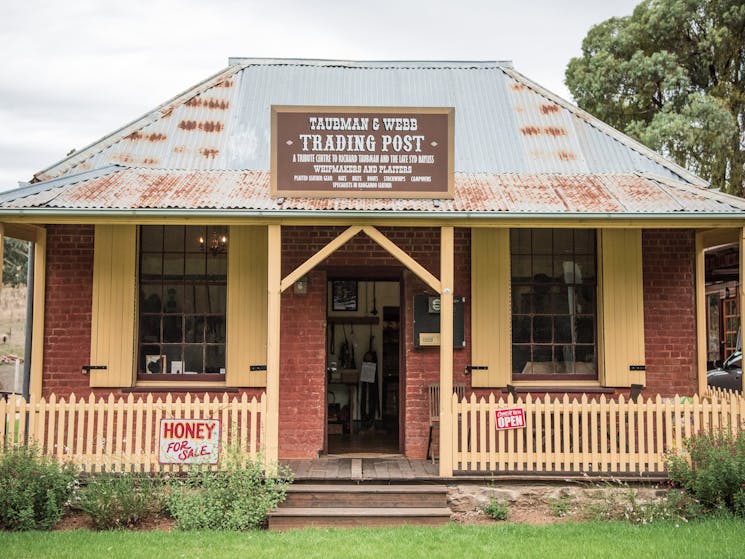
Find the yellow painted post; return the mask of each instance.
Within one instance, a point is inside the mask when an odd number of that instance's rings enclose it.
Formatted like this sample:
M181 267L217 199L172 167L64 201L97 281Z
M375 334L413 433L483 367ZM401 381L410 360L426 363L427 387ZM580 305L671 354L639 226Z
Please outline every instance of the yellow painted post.
M439 444L440 452L439 475L444 478L451 478L453 473L452 438L453 421L452 408L453 380L453 296L454 274L454 230L452 226L441 227L440 254L441 269L440 274L441 292L440 329L440 436Z
M44 320L46 253L46 230L41 228L37 230L34 248L33 306L30 381L29 392L37 398L41 398L42 394Z
M281 225L268 225L268 281L267 336L267 371L266 394L267 398L266 411L264 447L266 464L278 461L279 433L279 394L280 338L281 286Z
M703 232L696 232L695 239L695 296L696 312L697 366L698 394L702 395L705 393L707 384L706 373L707 348L706 317L705 290L705 262ZM740 278L742 281L742 264L740 267Z

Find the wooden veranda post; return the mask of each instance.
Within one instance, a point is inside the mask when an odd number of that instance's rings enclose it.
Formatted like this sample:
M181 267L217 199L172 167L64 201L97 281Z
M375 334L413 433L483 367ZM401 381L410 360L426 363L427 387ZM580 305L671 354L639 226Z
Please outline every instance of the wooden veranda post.
M267 355L266 410L264 450L265 460L267 464L278 461L279 431L279 391L281 288L281 225L268 225L268 282L267 327L268 331L267 342Z
M441 227L440 256L441 269L440 276L441 289L440 314L440 422L439 454L440 456L439 471L440 478L453 477L452 434L453 425L452 416L453 373L453 295L454 273L454 228L450 227Z
M708 347L708 336L706 326L705 270L705 246L702 232L697 232L695 236L695 296L697 328L697 390L700 395L705 393L707 384L706 373L706 366Z
M29 389L31 395L40 398L42 394L44 342L44 320L46 257L46 229L39 227L36 231L36 236L34 242L33 271L33 296L32 331L30 380Z

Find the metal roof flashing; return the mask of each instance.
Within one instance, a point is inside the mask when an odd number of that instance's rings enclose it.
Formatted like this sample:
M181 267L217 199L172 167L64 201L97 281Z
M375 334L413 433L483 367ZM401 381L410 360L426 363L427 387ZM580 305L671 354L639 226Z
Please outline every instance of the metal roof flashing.
M480 222L499 220L500 222L545 221L574 223L591 221L626 222L641 221L645 222L663 220L668 223L671 219L683 222L702 220L708 221L742 221L740 214L733 212L707 213L665 213L657 212L626 214L620 214L596 212L590 213L542 213L503 211L475 211L463 212L445 211L434 214L425 212L384 210L376 211L346 210L319 210L311 212L300 210L288 210L282 209L260 210L191 209L186 212L179 208L100 209L73 210L52 208L20 210L0 208L0 216L32 217L40 220L52 218L77 218L81 219L98 218L103 216L153 218L151 217L201 219L232 218L261 219L267 218L278 219L327 219L335 221L353 221L361 219L373 219L382 221L393 220L460 222Z

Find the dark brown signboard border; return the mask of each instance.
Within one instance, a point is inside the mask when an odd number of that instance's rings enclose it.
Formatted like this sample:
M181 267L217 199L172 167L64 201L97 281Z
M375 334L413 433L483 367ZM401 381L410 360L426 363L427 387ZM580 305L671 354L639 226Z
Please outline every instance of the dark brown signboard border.
M430 198L435 199L452 198L454 189L454 107L372 107L350 106L297 106L271 105L271 165L270 184L272 197L353 198ZM418 116L441 115L446 119L447 130L444 138L436 138L437 142L446 143L445 147L440 149L440 154L444 151L447 159L445 173L446 188L440 183L437 189L426 189L426 183L416 185L416 190L405 180L386 189L374 187L368 182L364 189L344 188L338 190L329 185L327 181L321 181L318 188L307 188L299 189L290 184L278 185L278 166L294 164L289 161L280 161L279 142L289 139L279 136L278 123L279 115L287 113L310 113L320 117L342 115L350 115L373 118L380 116L392 115L405 118L414 118ZM369 153L379 154L379 149ZM344 135L354 132L339 132ZM343 150L335 153L345 153ZM438 164L442 167L441 160Z

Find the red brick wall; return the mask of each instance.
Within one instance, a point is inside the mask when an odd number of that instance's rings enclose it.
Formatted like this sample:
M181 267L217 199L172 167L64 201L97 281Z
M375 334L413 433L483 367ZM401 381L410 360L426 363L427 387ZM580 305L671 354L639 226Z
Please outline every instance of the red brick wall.
M404 347L406 368L404 385L405 397L401 401L406 403L401 412L404 429L403 438L405 455L412 459L425 459L428 442L429 418L428 385L439 382L439 372L440 364L439 347L415 349L413 337L413 298L418 293L434 293L412 273L406 272L403 288L405 295L405 342ZM470 229L455 229L455 277L454 294L466 298L464 323L465 329L466 348L454 350L453 361L454 383L463 383L470 389L470 379L464 375L465 366L470 364L471 347L470 324ZM439 432L436 428L433 434L434 449L437 449ZM440 274L439 268L433 272L438 278ZM439 243L434 249L439 257Z
M279 391L279 457L283 459L316 457L324 448L326 415L325 406L325 374L326 274L322 271L315 271L309 274L309 286L307 295L295 295L290 287L282 296L281 305L280 368Z
M664 397L680 394L693 394L697 389L696 321L695 308L695 245L694 232L690 230L644 230L642 238L643 260L646 379L645 397L652 397L659 393Z
M89 364L90 354L92 284L94 227L89 225L49 225L47 229L47 254L46 277L43 394L47 396L53 393L59 395L67 395L73 392L77 395L89 394L88 377L81 374L81 366Z
M401 264L364 233L360 233L327 258L322 264L323 268L338 269L346 269L364 275L367 271L386 267L401 268ZM283 276L289 273L308 258L318 251L344 231L346 227L282 227L282 270ZM380 231L432 273L439 277L439 230L435 228L397 228L379 227ZM362 267L365 272L359 272Z

